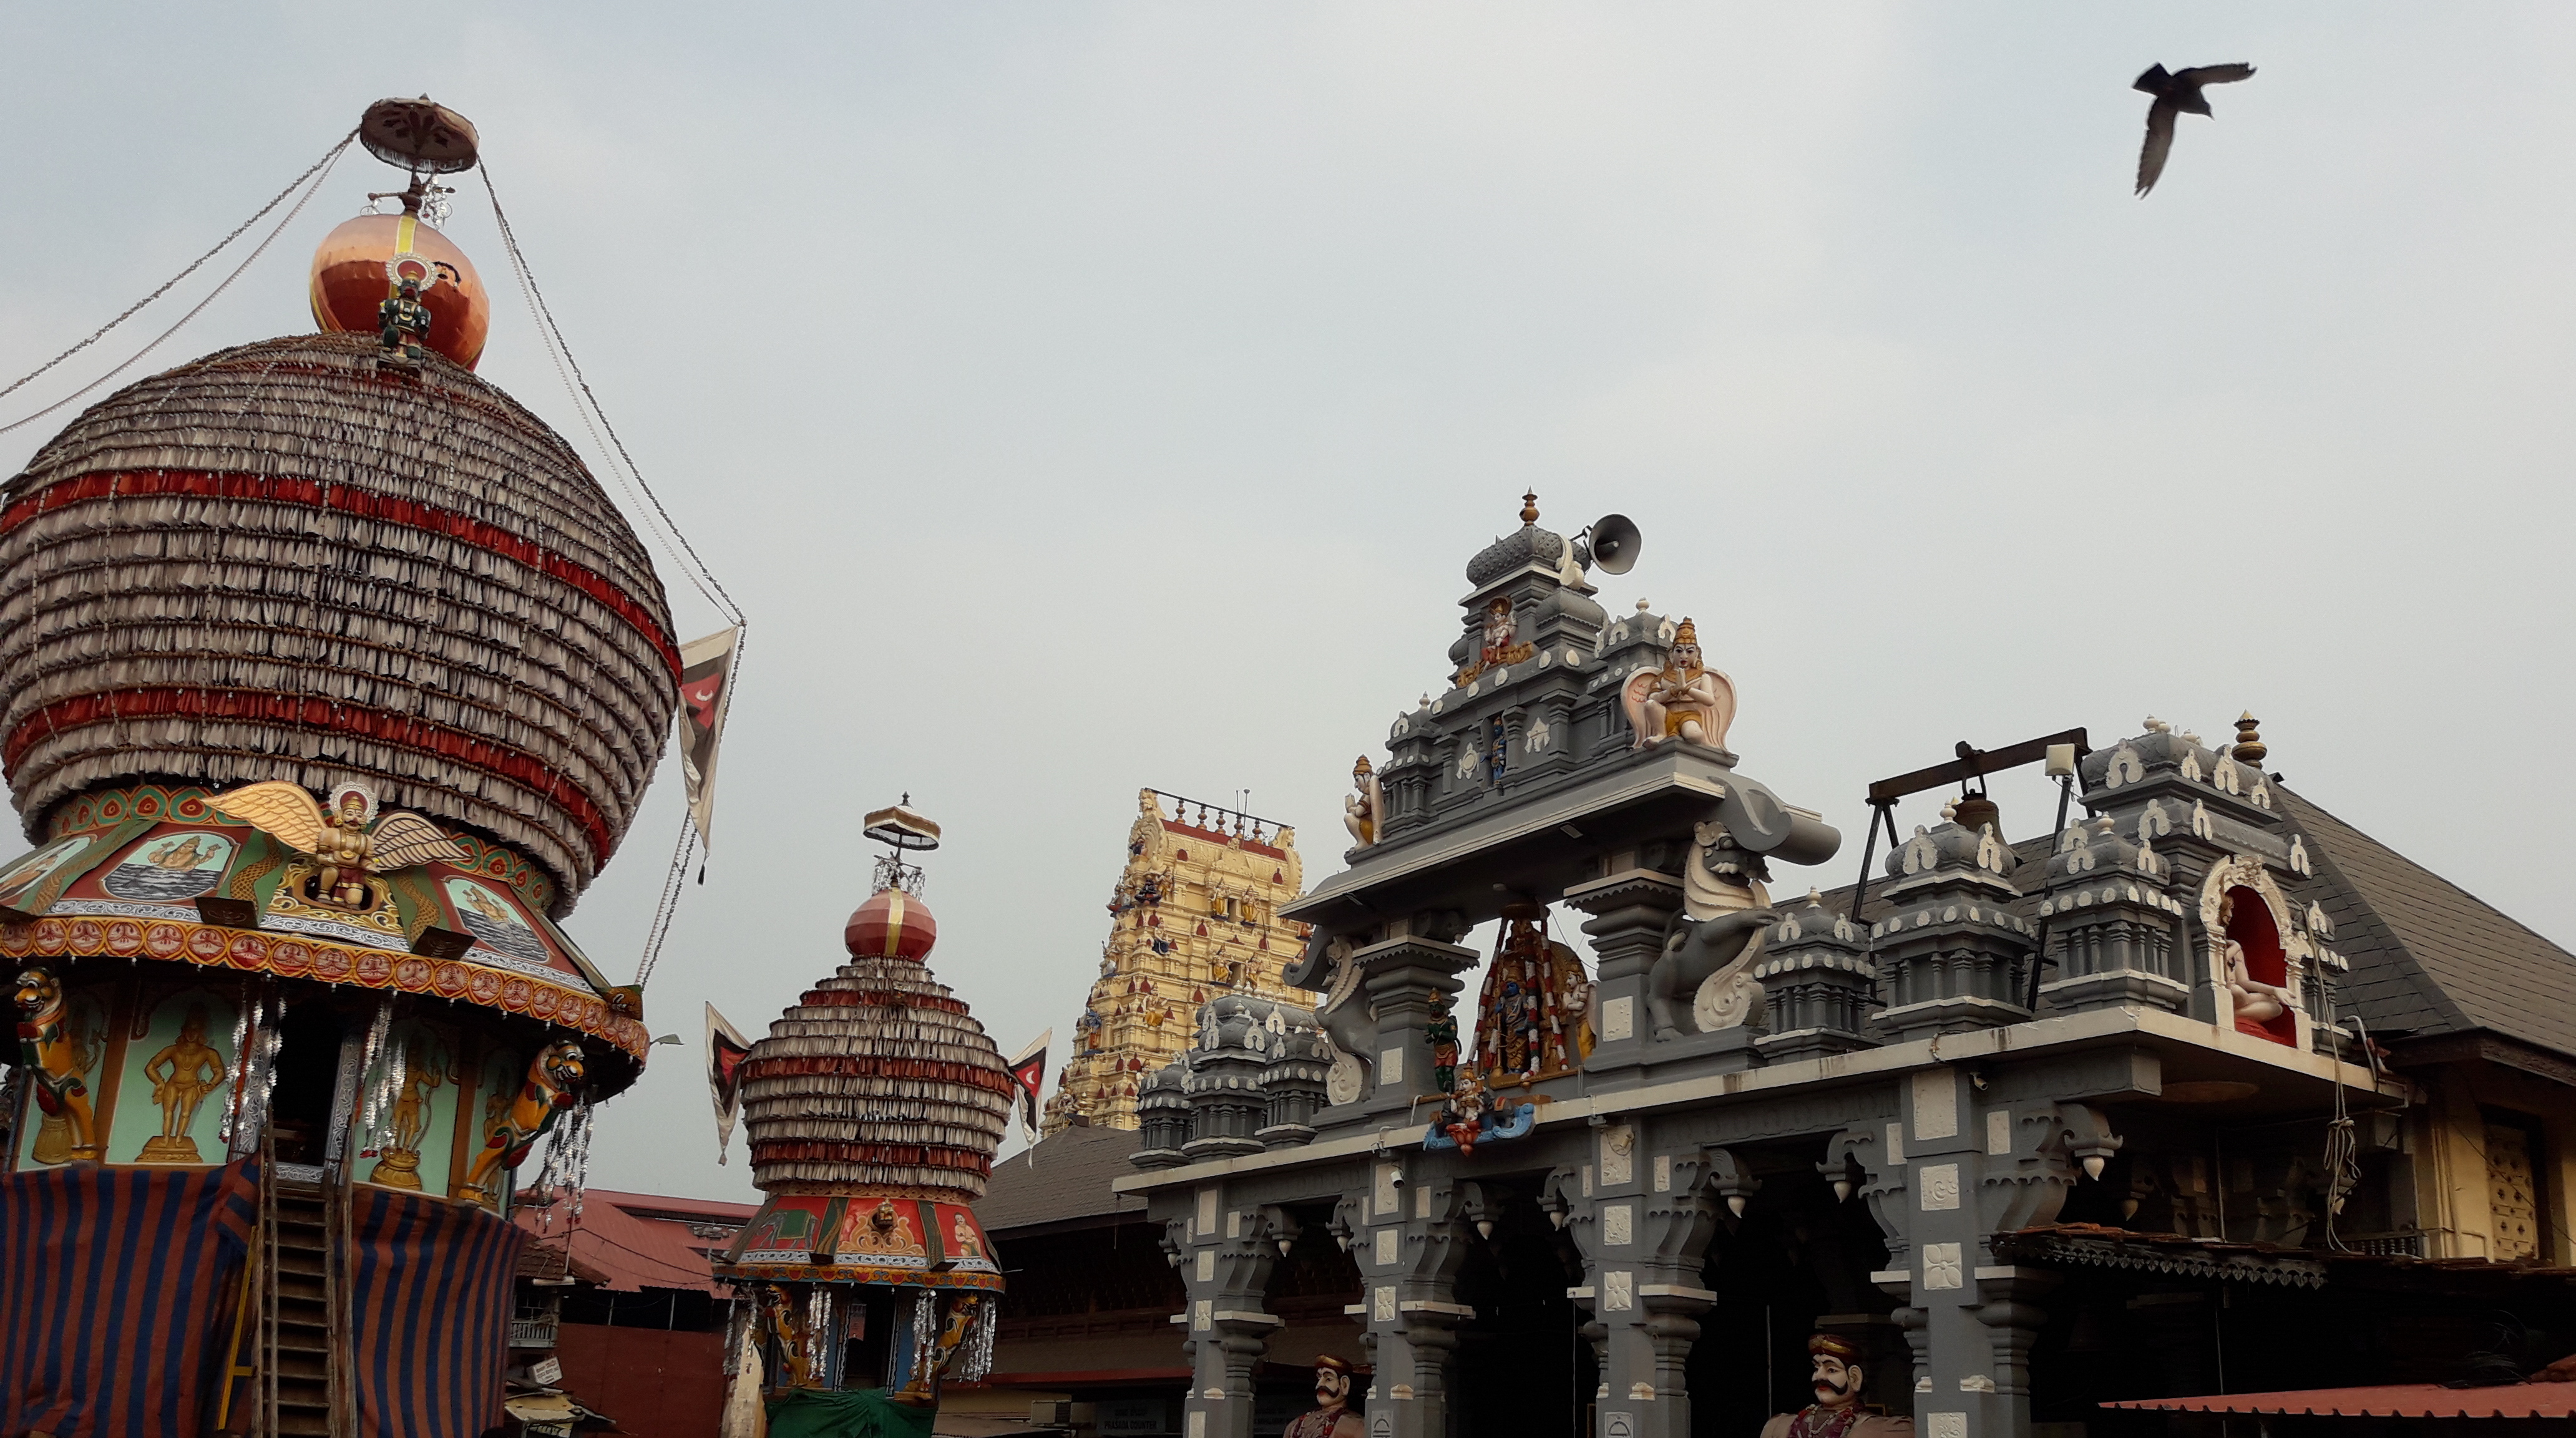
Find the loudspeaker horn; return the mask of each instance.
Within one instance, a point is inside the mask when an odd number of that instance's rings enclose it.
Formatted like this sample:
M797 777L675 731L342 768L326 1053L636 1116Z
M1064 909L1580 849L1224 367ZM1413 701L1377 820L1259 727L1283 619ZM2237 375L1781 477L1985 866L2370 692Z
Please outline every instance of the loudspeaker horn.
M1634 566L1642 541L1641 532L1635 523L1623 515L1612 513L1604 516L1579 534L1576 541L1576 560L1586 567L1597 566L1606 573L1614 575L1624 574Z

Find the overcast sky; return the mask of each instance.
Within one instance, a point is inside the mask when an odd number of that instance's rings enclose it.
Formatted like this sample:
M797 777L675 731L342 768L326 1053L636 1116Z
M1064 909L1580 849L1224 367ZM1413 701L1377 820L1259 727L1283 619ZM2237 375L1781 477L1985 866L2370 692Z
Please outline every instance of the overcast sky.
M697 1064L702 1000L755 1033L839 956L841 920L869 891L857 816L905 791L948 830L927 891L942 930L932 961L1008 1051L1051 1025L1062 1049L1095 968L1139 786L1225 799L1298 826L1311 883L1339 870L1348 767L1443 672L1466 561L1536 488L1550 528L1624 510L1644 527L1643 560L1601 599L1688 615L1741 692L1741 770L1858 834L1868 780L2075 724L2103 743L2155 713L2214 740L2251 707L2291 786L2562 943L2576 940L2563 830L2575 781L2551 748L2568 705L2576 127L2566 80L2576 13L2564 7L1367 5L439 6L34 7L2 10L0 384L53 354L165 279L322 153L379 95L428 93L469 115L538 277L629 449L752 620L705 885L691 888L647 999L649 1023L687 1038L606 1113L593 1179L604 1186L748 1198L744 1158L720 1170ZM353 151L274 250L133 375L307 324L302 267L320 235L400 177ZM614 978L631 974L680 811L669 762L636 829L571 926ZM589 446L513 290L478 179L467 176L451 226L499 300L483 373ZM2163 184L2133 199L2143 68L2238 60L2262 70L2183 121ZM95 376L208 290L213 269L93 351L0 404L1 424ZM2032 776L1996 785L2015 836L2046 827L2049 793ZM720 622L666 565L684 638ZM8 474L70 411L0 438ZM1849 882L1853 851L1774 888Z

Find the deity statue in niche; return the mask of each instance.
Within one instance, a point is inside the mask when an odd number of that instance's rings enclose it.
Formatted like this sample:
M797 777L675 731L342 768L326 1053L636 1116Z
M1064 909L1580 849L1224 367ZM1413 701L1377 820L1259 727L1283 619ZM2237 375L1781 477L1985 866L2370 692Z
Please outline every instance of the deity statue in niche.
M1354 795L1344 797L1345 823L1358 848L1367 848L1375 844L1384 816L1383 792L1370 760L1363 754L1358 758L1353 771Z
M1509 597L1498 596L1490 601L1482 617L1476 655L1453 676L1453 684L1464 686L1488 669L1525 662L1535 656L1535 643L1515 642L1517 623Z
M1485 1085L1498 1087L1529 1083L1574 1071L1580 1064L1579 1036L1587 978L1580 961L1568 946L1548 940L1543 924L1544 906L1517 903L1504 909L1505 927L1478 998L1474 1066Z
M64 1157L71 1161L97 1161L103 1156L84 1073L98 1061L94 1050L83 1057L71 1012L56 978L46 969L31 967L19 973L15 998L22 1064L31 1075L38 1107L48 1120L61 1118L67 1126L69 1140ZM40 1150L46 1137L40 1129Z
M141 1072L153 1085L151 1100L162 1109L162 1131L144 1142L138 1160L145 1163L203 1163L196 1141L188 1132L204 1100L232 1077L225 1055L204 1041L210 1015L204 1003L195 1003L186 1010L176 1040L148 1059Z
M446 1085L451 1056L432 1033L417 1029L404 1039L401 1083L391 1113L393 1132L378 1163L368 1176L368 1183L418 1190L419 1147L432 1117L434 1091Z
M1317 1408L1292 1420L1282 1431L1282 1438L1362 1438L1365 1426L1363 1419L1348 1407L1354 1380L1352 1364L1336 1355L1324 1354L1315 1359L1314 1390Z
M2260 898L2250 896L2240 914L2239 890L2231 888L2220 897L2218 912L2220 975L2231 1000L2234 1028L2281 1041L2288 1041L2272 1027L2291 1006L2286 969L2277 933Z
M1913 1420L1868 1412L1861 1402L1865 1376L1859 1346L1838 1334L1816 1333L1807 1343L1812 1362L1811 1387L1817 1401L1796 1413L1775 1415L1763 1427L1759 1438L1914 1438Z
M1724 673L1705 667L1693 620L1685 617L1677 627L1665 666L1659 671L1641 670L1623 686L1623 703L1634 732L1634 747L1640 748L1676 740L1722 750L1737 707L1733 682Z

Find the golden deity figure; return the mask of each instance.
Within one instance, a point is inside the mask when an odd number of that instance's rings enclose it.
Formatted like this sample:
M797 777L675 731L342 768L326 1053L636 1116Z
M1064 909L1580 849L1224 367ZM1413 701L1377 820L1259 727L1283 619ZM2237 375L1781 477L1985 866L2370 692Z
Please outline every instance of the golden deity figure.
M419 1146L431 1118L434 1091L445 1085L447 1056L427 1035L415 1034L405 1042L402 1081L391 1112L393 1132L367 1182L383 1186L415 1190L421 1187L418 1175Z
M162 1133L146 1139L139 1156L139 1162L195 1164L204 1161L189 1129L206 1098L230 1080L231 1072L223 1053L204 1041L210 1014L201 1002L187 1008L176 1040L151 1057L143 1067L142 1075L153 1083L152 1100L162 1111Z
M229 792L215 800L219 812L256 827L300 853L310 855L319 869L310 899L327 907L363 913L387 902L382 883L370 883L380 873L435 861L464 862L469 851L421 815L398 812L377 819L377 797L371 789L353 782L336 787L327 811L300 785L285 781L264 781Z
M1353 768L1354 795L1344 797L1345 824L1359 848L1372 847L1376 842L1384 814L1384 798L1381 784L1368 757L1361 755Z
M157 867L174 871L193 869L209 854L210 848L204 845L202 835L191 834L184 844L167 847L150 857L149 862Z
M469 906L480 916L496 924L509 924L517 922L516 916L500 905L479 885L464 888L464 895Z
M489 1204L496 1171L516 1168L561 1112L576 1106L586 1073L585 1059L579 1044L563 1040L540 1051L532 1060L524 1080L504 1110L488 1124L486 1145L477 1155L457 1193L462 1200Z
M1737 707L1734 686L1724 673L1705 667L1692 619L1684 618L1676 629L1666 663L1660 671L1642 670L1629 680L1622 695L1635 736L1634 747L1641 748L1677 739L1722 750Z
M49 1127L58 1119L66 1126L68 1141L60 1158L47 1158L46 1134L41 1130L34 1156L38 1162L98 1161L103 1155L83 1073L98 1061L96 1053L88 1050L76 1030L59 983L48 970L31 967L18 974L15 998L22 1063L33 1081L35 1100Z

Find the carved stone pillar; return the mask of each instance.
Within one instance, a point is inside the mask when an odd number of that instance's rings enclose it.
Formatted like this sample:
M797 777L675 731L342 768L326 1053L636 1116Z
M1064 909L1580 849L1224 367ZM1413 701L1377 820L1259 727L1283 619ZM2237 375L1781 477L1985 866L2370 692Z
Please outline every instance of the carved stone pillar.
M1593 916L1581 926L1592 942L1597 961L1598 993L1593 1017L1598 1043L1584 1066L1595 1088L1628 1069L1630 1082L1644 1061L1649 1028L1646 1012L1646 981L1655 961L1660 956L1671 917L1682 909L1683 893L1677 876L1653 869L1629 868L1566 891L1564 902Z
M1408 1111L1416 1097L1431 1092L1433 1051L1423 1032L1434 1013L1434 995L1455 996L1464 985L1457 975L1479 963L1479 955L1471 948L1423 937L1406 937L1375 945L1354 953L1352 961L1361 967L1364 998L1374 1010L1376 1037L1372 1052L1361 1056L1369 1063L1373 1087L1362 1103L1364 1112L1373 1114Z
M1220 1185L1208 1184L1195 1191L1187 1224L1182 1269L1188 1305L1180 1315L1194 1371L1185 1407L1185 1431L1192 1438L1253 1438L1254 1375L1271 1335L1284 1321L1265 1310L1267 1281L1278 1258L1279 1220L1259 1207L1228 1206Z
M1916 1353L1915 1422L1923 1438L2026 1438L2031 1429L2027 1358L2044 1315L2034 1304L2052 1275L1996 1261L1992 1237L2053 1219L2075 1183L2098 1175L2120 1144L2097 1111L2077 1104L1996 1100L1980 1104L1961 1072L1941 1065L1908 1074L1898 1094L1902 1120L1845 1132L1831 1148L1827 1176L1859 1184L1888 1240L1893 1266L1872 1276L1882 1289L1910 1304L1896 1315Z
M1641 1154L1634 1125L1614 1123L1595 1130L1594 1164L1551 1176L1551 1196L1567 1213L1566 1229L1583 1257L1586 1281L1570 1293L1592 1315L1603 1334L1600 1351L1602 1381L1595 1398L1600 1433L1638 1438L1688 1438L1692 1428L1686 1366L1704 1314L1716 1296L1699 1286L1705 1253L1719 1223L1712 1159L1697 1152Z
M1363 1343L1373 1358L1374 1375L1365 1397L1368 1431L1375 1438L1447 1438L1447 1384L1459 1326L1473 1317L1472 1310L1456 1302L1455 1279L1475 1236L1465 1211L1468 1186L1429 1177L1420 1161L1388 1155L1372 1160L1362 1238L1353 1245L1363 1276Z

